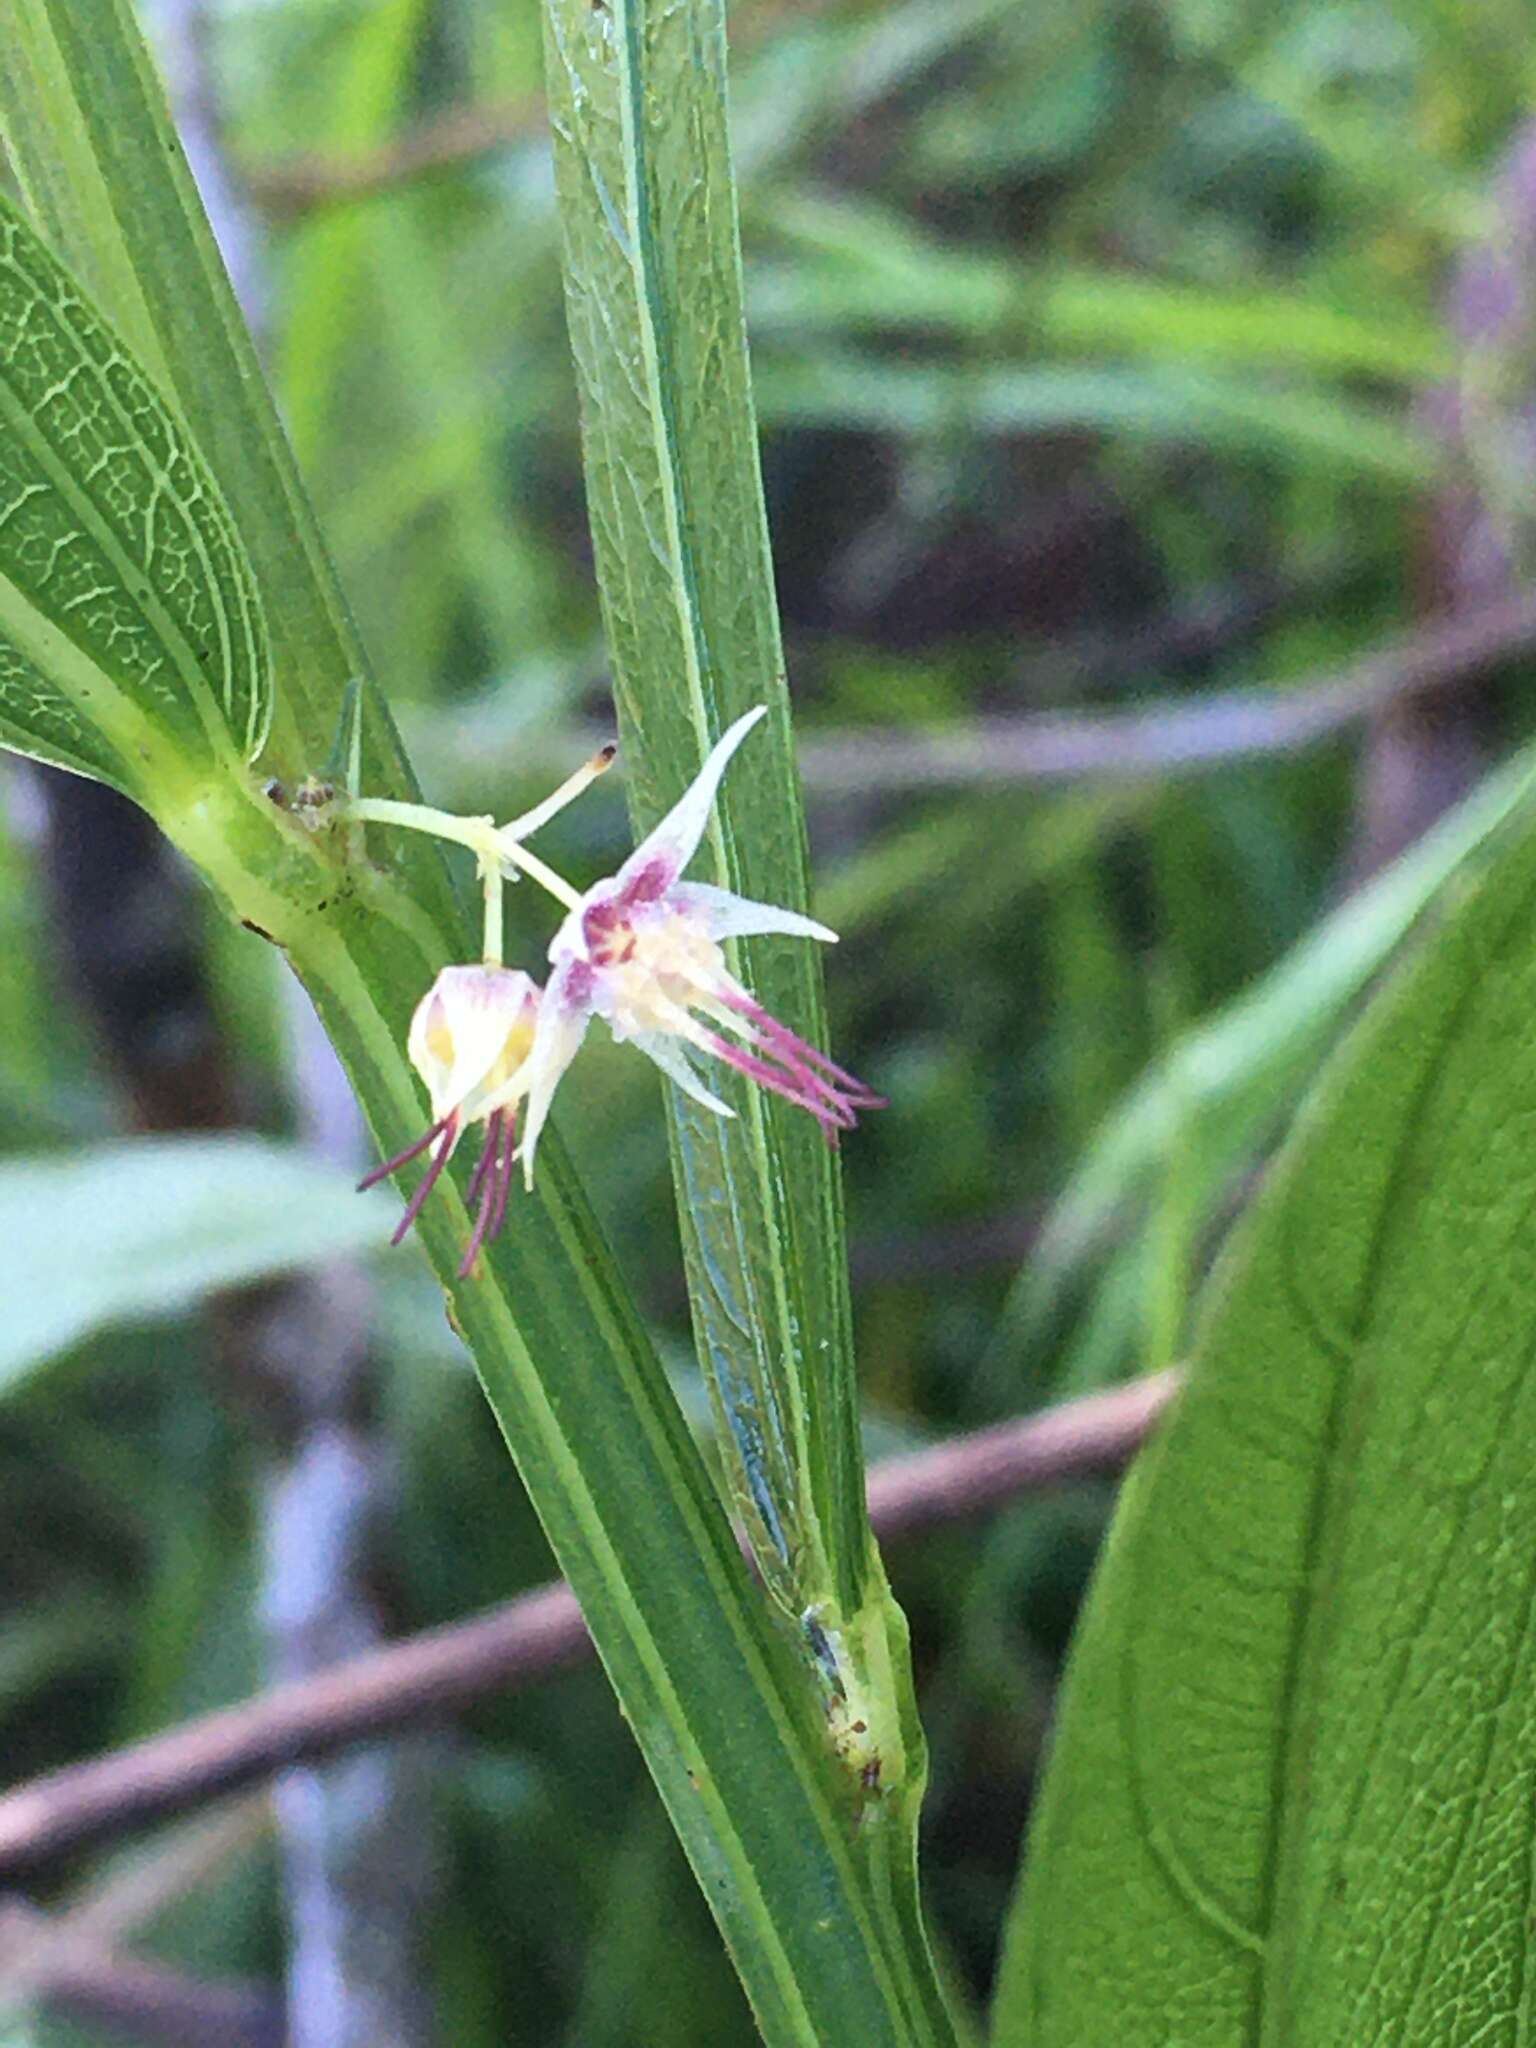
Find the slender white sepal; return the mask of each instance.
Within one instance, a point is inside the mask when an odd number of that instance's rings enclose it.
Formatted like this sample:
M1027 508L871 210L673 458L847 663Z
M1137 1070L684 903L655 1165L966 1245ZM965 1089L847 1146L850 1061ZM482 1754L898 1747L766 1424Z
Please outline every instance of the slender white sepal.
M558 1083L580 1047L593 1013L588 1002L571 1000L572 973L580 971L580 963L572 962L550 978L541 1003L539 1019L525 1073L527 1096L523 1139L520 1148L525 1187L532 1188L536 1148Z
M657 888L669 886L689 863L700 844L718 787L727 765L749 731L766 715L767 707L761 704L736 720L711 750L695 780L675 805L618 870L617 878L622 886L655 869Z
M699 916L713 939L775 934L809 938L826 943L837 943L837 933L807 916L782 907L760 903L711 884L690 882L677 884L669 894L675 906Z
M645 1032L632 1035L629 1041L656 1064L685 1094L705 1108L725 1118L734 1118L735 1111L705 1086L679 1042L661 1033Z

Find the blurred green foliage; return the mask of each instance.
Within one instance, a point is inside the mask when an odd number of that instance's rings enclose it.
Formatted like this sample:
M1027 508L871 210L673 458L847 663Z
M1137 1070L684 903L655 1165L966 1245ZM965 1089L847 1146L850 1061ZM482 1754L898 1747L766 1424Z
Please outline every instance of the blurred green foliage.
M818 735L959 728L975 717L1158 706L1236 684L1284 693L1459 597L1440 539L1449 503L1482 480L1435 426L1431 392L1463 368L1446 313L1448 274L1489 224L1492 181L1536 81L1524 7L1134 0L741 0L732 13L750 311L789 666L806 771L819 910L845 934L828 977L836 1053L893 1100L845 1149L863 1387L875 1448L996 1418L1180 1355L1189 1295L1315 1065L1401 925L1368 944L1338 902L1371 862L1370 753L1359 736L1202 773L1105 784L819 784ZM538 11L447 0L224 2L209 18L226 143L266 230L268 361L348 592L435 802L511 812L539 794L607 717L539 89ZM23 1777L257 1686L251 1499L258 1461L236 1412L211 1396L207 1325L187 1314L41 1355L0 1405L0 1488L11 1529L0 1716L9 1773ZM477 1710L442 1746L434 1985L444 2038L457 2044L747 2041L745 2007L601 1680L592 1672ZM1053 1683L1108 1498L1088 1488L896 1555L935 1759L926 1869L938 1928L978 1996L988 1983ZM387 1601L402 1632L502 1598L546 1576L548 1558L415 1252L376 1263L378 1408L399 1465ZM20 783L0 859L0 1096L11 1150L68 1154L122 1126L124 1111L66 991ZM687 1322L652 1078L597 1051L561 1107L622 1262L685 1376ZM205 1892L153 1923L148 1947L206 1973L278 1974L282 1932L271 1856L255 1837ZM205 940L252 1120L275 1136L292 1127L276 964L210 920ZM1474 772L1532 733L1518 665L1505 664L1462 713ZM599 790L550 831L556 865L586 880L625 849L621 805ZM1097 1208L1068 1261L1018 1272L1033 1244L1058 1251L1080 1214L1052 1206L1091 1183ZM57 1200L62 1256L86 1255L94 1214ZM1186 1052L1218 1035L1231 1084L1207 1089ZM533 955L543 924L512 895L511 945ZM14 1238L0 1257L8 1297L34 1284ZM94 1857L58 1874L58 1899L117 1860ZM1123 1135L1152 1092L1157 1117L1139 1152ZM1255 986L1280 993L1252 1026Z

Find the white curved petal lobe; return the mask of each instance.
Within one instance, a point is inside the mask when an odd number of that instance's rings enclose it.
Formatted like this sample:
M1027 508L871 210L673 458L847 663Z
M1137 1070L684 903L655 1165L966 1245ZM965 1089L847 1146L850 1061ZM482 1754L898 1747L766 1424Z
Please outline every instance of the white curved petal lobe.
M413 1013L408 1038L408 1055L428 1087L435 1118L470 1107L477 1092L507 1053L516 1029L526 1015L533 985L522 972L471 966L444 968Z
M636 848L617 873L619 882L627 883L646 870L659 866L664 870L664 883L670 883L687 865L699 846L720 781L730 760L750 730L766 715L767 707L760 705L736 720L711 750L694 782L653 831Z
M628 1041L648 1057L687 1095L707 1109L726 1118L734 1118L735 1111L707 1088L693 1067L682 1046L676 1039L660 1033L634 1033Z
M772 934L785 934L836 944L838 935L823 924L787 908L760 903L707 883L681 883L672 889L669 900L688 914L699 917L712 939Z
M525 1187L532 1187L536 1148L558 1083L580 1047L592 1015L589 1005L570 1000L568 975L557 973L546 987L532 1046L523 1076L527 1092L527 1108L520 1154L523 1165Z

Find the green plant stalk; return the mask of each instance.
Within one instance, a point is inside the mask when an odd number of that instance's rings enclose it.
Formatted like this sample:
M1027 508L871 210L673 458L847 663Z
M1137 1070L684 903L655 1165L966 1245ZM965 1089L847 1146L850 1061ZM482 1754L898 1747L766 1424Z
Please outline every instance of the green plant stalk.
M454 1275L468 1220L461 1196L446 1184L422 1218L422 1236L556 1554L580 1595L597 1645L770 2042L920 2043L948 2036L915 1920L915 1892L892 1880L889 1852L871 1862L859 1804L828 1745L824 1709L747 1573L671 1392L556 1141L540 1153L540 1191L469 1284ZM230 912L282 946L318 1004L381 1144L391 1149L417 1133L426 1113L402 1050L408 1011L439 966L472 950L440 856L416 835L370 833L366 849L266 787L271 766L289 783L320 767L351 704L350 752L370 793L409 797L414 786L384 706L374 693L241 327L126 0L20 0L14 30L25 57L0 77L0 109L13 162L62 247L120 315L152 378L210 451L273 618L279 707L268 752L253 770L215 744L177 757L164 744L137 786L167 834L202 868ZM82 655L55 629L69 684L80 681ZM103 676L117 709L132 689ZM113 738L134 752L130 720Z
M760 702L771 716L725 784L708 846L713 878L745 896L801 908L808 897L804 823L795 774L744 330L740 252L726 107L724 11L718 0L656 6L649 0L546 0L546 66L561 216L567 311L581 394L585 469L603 609L637 831L649 829L678 795L725 724ZM833 1162L808 1119L732 1075L720 1077L735 1121L712 1118L669 1088L673 1162L695 1329L717 1412L731 1486L765 1581L788 1616L834 1750L865 1802L869 1874L925 1976L930 2024L949 2026L922 1932L914 1848L926 1757L913 1697L906 1626L888 1588L866 1517L840 1191ZM739 974L793 1028L825 1044L820 962L812 948L765 940L737 945Z

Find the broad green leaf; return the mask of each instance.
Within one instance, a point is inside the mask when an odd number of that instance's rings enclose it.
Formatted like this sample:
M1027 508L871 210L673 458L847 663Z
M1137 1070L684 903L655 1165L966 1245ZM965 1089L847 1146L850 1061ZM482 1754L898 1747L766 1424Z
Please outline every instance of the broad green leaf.
M268 764L283 779L325 770L344 690L368 669L221 263L130 0L14 0L7 12L8 62L0 66L0 121L13 167L46 237L108 314L165 400L177 410L238 514L240 535L260 592L282 596L266 608L276 683ZM374 793L413 795L414 785L382 700L372 693L363 730L365 772ZM430 847L417 844L394 853L396 867L440 918L451 916L441 865Z
M387 1199L356 1200L348 1177L294 1150L249 1137L146 1138L46 1156L10 1156L0 1163L0 1289L8 1306L0 1326L0 1391L9 1391L47 1360L106 1326L179 1311L213 1290L239 1285L332 1257L377 1248L386 1241L395 1211Z
M1127 1488L1077 1643L1012 1928L996 2017L999 2048L1067 2048L1098 2039L1182 2047L1377 2042L1487 2048L1528 2040L1536 2005L1529 1968L1530 1871L1536 1851L1535 1406L1531 1127L1536 1118L1536 841L1527 829L1369 1011L1328 1074L1216 1282L1184 1397Z
M915 2043L945 2037L922 1949L908 1834L859 1828L859 1803L830 1751L825 1708L744 1564L715 1491L585 1198L556 1141L540 1145L540 1185L470 1282L455 1277L469 1222L457 1167L425 1209L420 1233L514 1457L770 2042ZM0 67L0 108L21 183L74 264L95 281L214 465L232 502L273 622L278 696L269 758L284 776L323 769L346 704L354 704L369 793L409 795L412 782L386 709L371 685L229 293L126 0L18 0L13 28L27 61ZM280 944L313 996L384 1150L395 1151L420 1132L428 1111L402 1051L411 1008L444 960L469 958L473 945L433 849L373 832L360 862L346 833L310 829L244 775L226 776L196 797L157 786L148 795L158 818L232 911Z
M272 700L264 622L245 558L222 497L194 447L119 340L18 214L0 202L0 733L10 745L133 789L143 780L147 757L192 760L233 748L242 761L259 753L270 721Z

